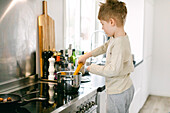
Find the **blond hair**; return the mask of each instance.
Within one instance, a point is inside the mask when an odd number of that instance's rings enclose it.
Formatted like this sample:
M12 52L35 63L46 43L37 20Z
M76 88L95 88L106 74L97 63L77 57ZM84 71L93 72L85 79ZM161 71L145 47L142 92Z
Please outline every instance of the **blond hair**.
M123 2L116 0L106 0L106 3L102 3L101 2L99 11L98 15L98 19L100 20L109 21L110 18L112 18L116 21L116 25L119 26L117 27L124 26L126 18L127 12L126 4Z

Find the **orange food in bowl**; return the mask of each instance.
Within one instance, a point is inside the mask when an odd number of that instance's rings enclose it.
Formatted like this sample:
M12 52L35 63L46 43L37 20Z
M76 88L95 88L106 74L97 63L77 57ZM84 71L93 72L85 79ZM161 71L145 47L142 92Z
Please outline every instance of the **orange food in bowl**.
M12 99L13 98L9 97L8 96L7 101L12 101Z
M66 72L61 72L61 75L66 75Z
M3 102L3 98L0 98L0 102Z

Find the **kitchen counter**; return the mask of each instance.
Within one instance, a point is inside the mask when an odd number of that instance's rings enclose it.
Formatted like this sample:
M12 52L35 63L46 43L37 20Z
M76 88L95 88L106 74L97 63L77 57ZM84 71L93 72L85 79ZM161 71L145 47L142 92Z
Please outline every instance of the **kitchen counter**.
M20 110L24 108L27 112L25 113L51 113L49 112L56 113L74 113L79 109L81 109L77 107L81 107L83 102L83 104L92 101L94 101L96 106L96 98L97 92L103 90L105 87L105 81L104 77L92 74L90 75L84 76L82 77L83 83L80 84L80 87L78 93L76 94L69 95L58 92L56 88L57 84L54 82L47 82L43 81L31 82L33 83L23 85L19 87L12 89L2 93L12 93L22 95L24 95L30 92L38 91L38 93L30 95L31 96L26 96L26 100L27 99L38 97L46 97L48 101L44 102L41 102L37 101L31 102L23 106L20 106L19 109ZM16 113L21 113L17 111ZM88 82L86 81L91 80Z
M105 77L99 76L100 75L91 74L89 75L87 75L82 77L82 82L84 78L86 78L90 80L90 82L81 83L81 85L90 85L90 86L98 88L99 87L104 87L105 85Z

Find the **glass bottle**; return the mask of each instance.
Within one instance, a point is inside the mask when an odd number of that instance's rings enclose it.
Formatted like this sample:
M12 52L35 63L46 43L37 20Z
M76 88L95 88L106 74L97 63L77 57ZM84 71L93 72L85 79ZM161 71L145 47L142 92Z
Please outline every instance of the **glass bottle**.
M74 66L76 66L75 63L76 65L76 61L77 57L76 59L75 49L73 49L72 52L72 56L70 58L73 63Z
M70 58L72 55L72 46L73 45L69 44L68 53L68 60L70 63Z

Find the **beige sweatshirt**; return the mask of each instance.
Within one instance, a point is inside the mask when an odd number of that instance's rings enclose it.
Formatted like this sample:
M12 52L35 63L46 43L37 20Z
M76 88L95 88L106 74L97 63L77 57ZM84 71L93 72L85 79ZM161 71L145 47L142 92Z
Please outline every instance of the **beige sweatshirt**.
M130 78L130 74L134 69L133 61L131 53L130 43L127 35L125 36L123 36L115 38L111 37L105 44L97 48L92 51L92 55L93 57L106 53L106 62L104 66L99 65L95 64L91 64L90 67L90 72L94 74L100 75L105 77L105 81L106 89L107 94L116 94L121 93L132 86L132 82Z

